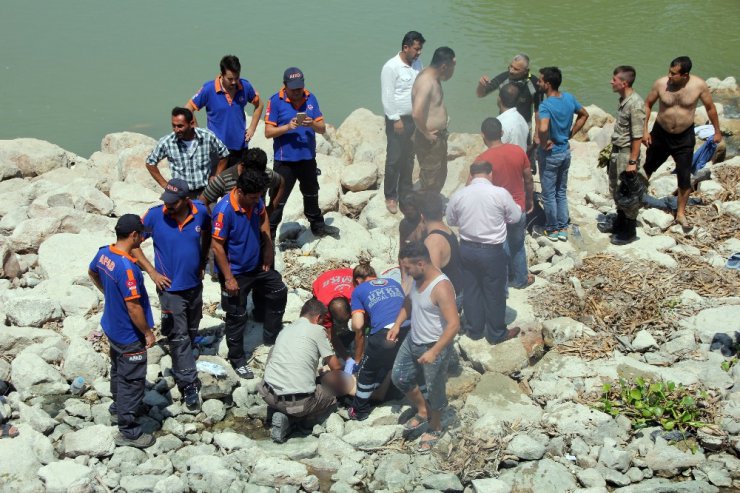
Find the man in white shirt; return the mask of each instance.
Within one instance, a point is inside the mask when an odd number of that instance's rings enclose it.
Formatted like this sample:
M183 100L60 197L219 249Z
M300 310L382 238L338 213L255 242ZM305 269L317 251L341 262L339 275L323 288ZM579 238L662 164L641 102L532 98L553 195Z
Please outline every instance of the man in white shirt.
M394 214L398 212L398 199L411 191L414 159L412 137L415 127L411 114L412 108L411 91L416 77L422 68L420 57L425 39L418 31L409 31L403 38L401 51L383 66L381 74L381 95L385 118L387 146L384 186L384 192L387 210Z
M468 185L451 196L447 209L447 221L450 226L459 226L460 254L463 270L463 309L468 323L467 334L473 341L485 337L490 344L497 344L517 336L520 331L518 327L507 329L505 321L507 271L508 257L504 246L507 235L507 225L518 222L523 212L506 189L492 184L492 164L485 161L472 164L470 168L470 181Z
M515 84L506 84L500 88L498 99L498 105L500 113L497 118L501 123L503 131L503 135L501 139L501 143L518 145L526 154L527 150L527 142L529 134L529 128L526 121L515 107L519 98L520 90Z

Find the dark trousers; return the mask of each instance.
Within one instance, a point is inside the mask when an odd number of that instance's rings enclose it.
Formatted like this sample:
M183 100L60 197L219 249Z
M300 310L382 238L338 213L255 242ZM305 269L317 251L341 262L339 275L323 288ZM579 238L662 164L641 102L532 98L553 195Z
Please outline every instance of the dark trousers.
M415 125L411 116L401 116L404 126L402 134L397 134L394 129L394 121L385 118L385 131L387 139L387 149L385 166L384 193L386 199L403 199L412 189L412 178L414 163L414 145L411 138L415 130Z
M199 324L202 317L202 284L192 289L171 292L165 291L158 291L161 308L161 332L167 337L173 364L172 370L177 384L181 390L193 384L199 385L193 348L193 342L197 334Z
M462 240L460 244L460 252L462 263L464 279L464 293L463 304L465 316L469 325L468 336L474 339L479 339L485 336L489 342L494 343L501 341L507 334L505 321L507 273L508 257L503 244L493 245L474 243Z
M284 208L297 180L299 184L299 188L303 196L304 213L312 228L323 225L324 219L319 206L319 197L318 168L315 159L292 162L280 161L274 161L274 171L283 177L285 184L285 193L280 202L275 207L270 217L270 227L273 238L282 219Z
M264 302L263 341L269 344L273 343L282 327L282 320L287 300L287 288L283 282L280 274L272 269L265 271L260 270L235 276L240 289L235 296L229 296L224 287L224 275L219 276L222 292L222 307L226 313L225 322L225 333L228 349L228 358L234 368L247 364L244 349L244 332L248 318L247 309L247 301L249 294L253 287L260 290L263 296L259 299Z
M362 416L367 415L371 410L370 396L382 383L388 372L391 371L399 348L408 331L407 329L402 329L399 335L399 341L395 343L387 340L388 329L383 329L374 334L367 336L364 353L360 363L360 367L357 379L357 388L352 405L357 415Z
M136 412L143 401L147 364L147 350L143 343L139 341L125 345L118 345L109 340L111 365L110 378L110 388L115 405L115 409L118 419L118 427L121 435L129 439L136 439L143 433L140 426L136 421Z

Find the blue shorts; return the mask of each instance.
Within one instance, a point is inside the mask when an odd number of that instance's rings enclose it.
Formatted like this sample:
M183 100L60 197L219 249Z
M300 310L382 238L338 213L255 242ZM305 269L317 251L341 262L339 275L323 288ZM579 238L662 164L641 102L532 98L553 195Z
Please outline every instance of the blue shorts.
M451 345L446 346L440 353L434 362L429 364L420 364L417 360L434 345L432 344L415 344L408 335L400 347L392 369L392 382L401 391L406 393L414 389L422 379L426 387L426 393L425 397L431 410L440 411L444 409L448 403L446 395L447 370L451 352Z

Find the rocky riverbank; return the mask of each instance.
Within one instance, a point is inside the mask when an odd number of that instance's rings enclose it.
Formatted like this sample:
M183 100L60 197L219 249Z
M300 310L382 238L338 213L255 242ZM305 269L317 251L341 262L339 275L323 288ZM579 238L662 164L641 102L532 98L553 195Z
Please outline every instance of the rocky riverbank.
M506 318L525 328L522 337L494 347L460 336L454 345L459 356L447 387L451 405L443 419L447 431L432 455L416 455L414 440L403 440L400 425L412 412L402 401L378 406L366 422L349 421L343 409L331 415L328 420L278 446L266 439L260 423L267 410L256 392L257 380L239 380L227 364L218 284L205 280L200 360L223 365L228 374L220 379L201 371L203 410L193 414L181 405L164 342L150 349L142 426L158 435L156 445L144 451L114 445L110 417L109 364L99 326L103 300L87 278L87 265L99 246L111 241L117 215L142 212L159 201L160 192L143 165L154 139L127 132L106 135L99 151L86 159L37 139L0 140L0 378L15 387L2 411L20 431L20 437L0 440L0 482L2 491L125 492L420 491L515 492L533 491L708 492L740 488L740 364L736 364L740 329L740 274L724 267L729 254L740 251L740 161L734 136L728 136L725 162L710 165L713 180L703 182L698 195L706 205L690 206L687 216L697 225L689 235L671 225L671 215L655 209L641 211L637 243L615 248L596 229L596 219L612 211L605 171L596 167L599 150L609 141L613 118L598 107L588 107L592 117L574 143L569 192L572 220L580 229L567 243L529 237L526 245L536 284L527 290L511 290ZM330 223L341 228L341 238L314 239L302 214L300 194L294 193L286 208L276 263L290 289L285 321L295 320L315 275L330 266L370 259L378 272L395 265L399 216L387 213L381 191L385 146L383 118L361 108L319 140L320 204ZM484 147L478 135L451 134L446 195L463 185L469 164ZM676 182L667 164L651 181L651 192L658 197L672 194ZM710 81L718 97L737 110L738 91L734 80ZM89 386L81 396L68 392L71 380L82 375ZM723 131L738 134L737 114L721 118ZM254 364L261 375L267 350L256 346ZM271 149L260 128L252 145ZM160 309L154 296L155 321ZM707 119L700 109L697 124Z

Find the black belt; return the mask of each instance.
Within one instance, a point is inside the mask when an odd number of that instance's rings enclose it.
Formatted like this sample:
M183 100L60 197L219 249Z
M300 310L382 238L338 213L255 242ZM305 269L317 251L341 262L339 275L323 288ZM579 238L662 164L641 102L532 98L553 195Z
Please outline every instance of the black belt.
M460 241L461 244L474 248L487 249L492 249L503 248L503 243L496 244L484 243L475 242L462 239Z
M313 393L303 393L285 394L281 395L276 393L274 389L268 384L265 381L264 385L268 391L275 396L279 400L293 400L293 401L301 399L306 398L313 395Z

